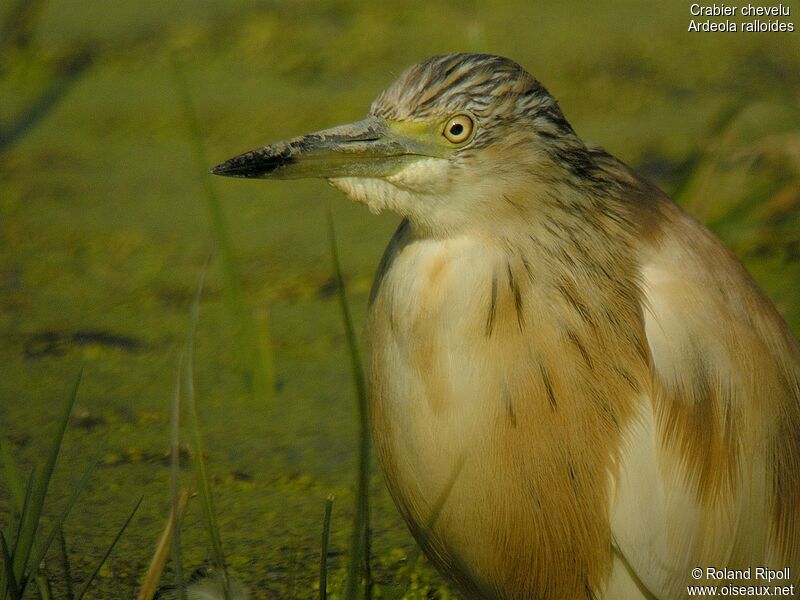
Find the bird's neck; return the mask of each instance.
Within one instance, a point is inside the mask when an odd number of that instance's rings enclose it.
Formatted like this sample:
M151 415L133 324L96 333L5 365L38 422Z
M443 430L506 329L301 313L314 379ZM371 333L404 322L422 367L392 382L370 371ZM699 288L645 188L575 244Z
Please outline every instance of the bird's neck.
M453 201L431 201L421 210L405 211L413 237L419 239L444 240L467 236L492 241L515 251L523 251L530 256L537 256L550 267L560 262L565 270L575 266L593 269L601 265L610 268L619 263L627 266L636 250L636 209L611 190L588 190L568 180L544 184L540 181L522 179L499 188L472 191L475 198L462 198L460 203ZM470 204L470 211L463 211L463 204Z

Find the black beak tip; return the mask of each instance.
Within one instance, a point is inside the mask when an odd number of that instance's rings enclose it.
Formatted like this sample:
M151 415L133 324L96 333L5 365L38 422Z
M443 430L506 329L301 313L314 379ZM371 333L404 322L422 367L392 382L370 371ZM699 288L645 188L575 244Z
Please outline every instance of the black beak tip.
M230 175L230 161L225 161L209 169L209 174L224 176L226 175Z
M279 152L275 152L268 148L248 152L229 159L211 168L208 173L216 175L240 178L264 178L276 171L295 162L296 158L292 156L288 149L283 149Z

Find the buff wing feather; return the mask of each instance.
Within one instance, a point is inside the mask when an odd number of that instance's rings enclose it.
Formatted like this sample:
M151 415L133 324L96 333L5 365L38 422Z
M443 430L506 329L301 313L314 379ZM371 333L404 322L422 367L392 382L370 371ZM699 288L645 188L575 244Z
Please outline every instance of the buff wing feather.
M615 485L612 527L615 543L641 584L658 598L684 598L692 567L789 569L796 583L800 567L800 347L771 303L766 299L736 258L701 225L672 205L664 205L665 234L643 252L644 325L651 357L650 389L641 398L637 416L630 424L624 438L620 475ZM756 580L741 584L764 584Z

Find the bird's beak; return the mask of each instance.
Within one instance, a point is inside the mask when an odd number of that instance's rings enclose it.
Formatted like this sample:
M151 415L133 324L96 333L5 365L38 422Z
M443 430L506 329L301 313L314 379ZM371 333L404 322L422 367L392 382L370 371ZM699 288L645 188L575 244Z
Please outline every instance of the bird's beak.
M435 146L424 142L424 137L390 122L374 117L370 117L362 121L340 126L259 148L234 157L212 168L211 173L230 177L287 179L306 178L372 177L385 177L397 172L400 168L422 156L433 156L437 154Z

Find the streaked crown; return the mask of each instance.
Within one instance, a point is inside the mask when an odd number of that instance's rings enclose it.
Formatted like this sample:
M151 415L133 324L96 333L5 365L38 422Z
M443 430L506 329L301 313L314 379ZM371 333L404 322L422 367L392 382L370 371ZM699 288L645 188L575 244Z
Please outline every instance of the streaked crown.
M469 112L479 119L485 127L490 127L497 121L517 121L528 118L539 129L552 136L565 135L574 133L562 114L557 102L542 85L517 63L507 58L492 55L460 53L433 57L409 68L374 101L370 109L370 115L392 120L428 120L446 117L459 112Z

